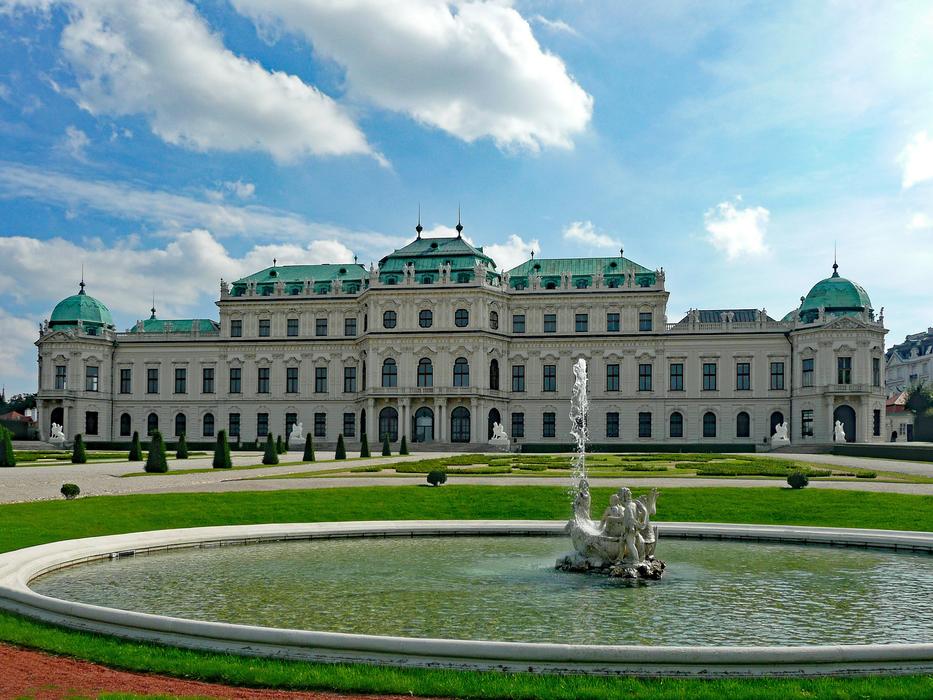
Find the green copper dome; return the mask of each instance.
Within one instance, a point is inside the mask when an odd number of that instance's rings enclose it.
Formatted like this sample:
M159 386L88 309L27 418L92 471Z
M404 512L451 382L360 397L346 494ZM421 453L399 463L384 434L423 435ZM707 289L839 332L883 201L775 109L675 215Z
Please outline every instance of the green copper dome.
M109 309L100 301L86 294L84 290L84 284L82 280L79 293L60 301L55 307L50 318L50 327L55 328L76 326L79 320L84 327L114 329L114 323Z
M838 275L838 266L834 263L833 267L834 271L831 277L824 279L814 285L802 302L799 311L800 319L805 322L811 322L817 318L820 308L824 309L827 315L833 316L848 315L872 310L870 298L864 288L852 281Z

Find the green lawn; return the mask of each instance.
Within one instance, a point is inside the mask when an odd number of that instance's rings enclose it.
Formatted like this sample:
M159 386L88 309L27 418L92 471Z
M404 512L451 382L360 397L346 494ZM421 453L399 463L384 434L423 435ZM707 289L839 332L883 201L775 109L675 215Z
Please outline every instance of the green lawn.
M933 677L793 680L648 680L383 668L358 665L331 665L244 658L164 648L54 628L0 612L0 639L133 670L149 670L209 681L288 688L327 688L350 692L386 692L422 695L492 698L597 698L621 696L667 699L741 697L783 700L793 698L868 698L933 697ZM458 485L439 488L408 486L297 491L119 496L13 504L0 507L0 551L67 538L171 527L254 523L382 519L565 518L569 511L568 497L564 486L503 487ZM933 496L817 490L709 488L664 490L659 501L659 520L681 520L826 525L933 531ZM593 489L594 503L605 503L612 489Z

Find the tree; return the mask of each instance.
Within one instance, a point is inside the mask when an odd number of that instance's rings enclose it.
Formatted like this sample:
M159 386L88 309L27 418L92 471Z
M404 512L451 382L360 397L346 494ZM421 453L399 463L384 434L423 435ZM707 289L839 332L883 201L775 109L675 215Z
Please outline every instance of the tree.
M284 443L281 435L278 435L276 441L276 448L277 454L283 454L287 453L287 447Z
M0 425L0 467L16 467L16 462L15 453L13 449L11 432Z
M188 459L188 450L186 442L186 438L183 432L179 437L176 454L176 459Z
M37 393L27 394L15 394L5 401L0 401L0 414L14 411L25 414L26 409L37 407Z
M143 461L142 449L138 431L134 431L128 456L128 461Z
M149 450L144 470L151 473L164 473L168 471L167 459L165 445L160 431L154 431L151 436Z
M809 482L808 477L804 472L796 471L788 475L787 482L793 489L801 489L807 486Z
M68 500L72 500L77 497L80 493L80 488L75 484L71 483L63 484L60 490L61 494Z
M428 473L427 478L427 482L432 486L438 486L446 483L447 479L447 474L443 471L436 470Z
M933 407L933 392L921 381L909 387L905 401L905 408L916 415L926 415Z
M361 432L361 437L360 458L367 458L371 456L370 449L368 443L367 435L365 431Z
M335 460L345 460L347 457L344 440L343 434L339 433L335 453Z
M87 457L84 444L83 437L81 434L77 434L75 438L71 460L72 464L83 464L87 462Z
M390 447L388 434L387 432L384 436L382 448L382 456L391 456L391 452Z
M312 435L310 432L306 434L306 439L304 448L303 461L308 462L313 462L316 460L315 455L314 444Z
M225 429L218 430L213 460L213 468L228 469L232 467L232 463L230 453L230 449Z
M267 465L275 465L279 464L278 452L271 433L268 433L264 453L262 460L262 464Z
M399 451L399 455L409 455L409 452L405 435L402 435Z

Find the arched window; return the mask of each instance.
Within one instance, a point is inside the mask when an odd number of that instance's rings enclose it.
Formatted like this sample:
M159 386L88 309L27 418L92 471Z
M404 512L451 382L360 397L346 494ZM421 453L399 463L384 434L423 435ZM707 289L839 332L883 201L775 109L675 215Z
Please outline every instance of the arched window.
M470 385L469 380L469 365L466 358L460 357L455 360L453 376L453 385L456 387L467 387Z
M419 326L422 328L431 328L433 321L433 315L432 311L427 309L419 311Z
M127 413L122 413L120 419L120 436L131 436L131 416Z
M469 313L467 309L461 309L463 308L455 310L455 326L460 327L466 327L469 322Z
M451 413L451 441L454 442L466 443L470 442L470 411L463 406L454 409Z
M610 280L608 284L609 288L618 288L619 284L619 280L615 278L614 278Z
M430 408L423 406L415 412L414 419L415 430L414 431L414 441L419 442L426 442L434 440L434 413Z
M738 413L736 419L736 437L742 438L746 438L750 437L750 417L748 413L743 411Z
M394 359L388 358L384 360L382 371L382 387L397 387L397 365Z
M499 317L497 311L491 311L489 318L489 325L492 330L497 330L499 326Z
M492 359L490 363L489 380L490 389L499 390L499 365L497 359Z
M669 424L669 433L670 437L675 438L683 437L684 432L684 422L683 415L679 412L673 412L670 417Z
M549 290L553 290L556 289L556 283L552 281L546 283L545 288Z
M388 434L389 441L394 442L398 440L398 413L396 409L391 407L385 407L380 411L378 419L379 425L379 440L382 441Z
M391 329L396 327L397 319L397 315L395 311L391 310L386 310L383 315L383 324L385 329Z
M494 432L494 424L499 422L500 426L502 421L500 413L495 407L488 412L487 430L488 434L487 439L492 439Z
M588 280L582 278L577 280L575 284L576 288L581 289L583 289L588 288L589 284Z
M422 278L422 283L425 284L432 284L433 282L433 277L430 275L424 275Z
M159 424L158 415L155 413L150 413L147 418L147 434L151 435L159 429Z
M186 433L186 416L182 413L178 413L175 418L175 437L178 437Z
M215 428L215 423L214 416L212 413L208 413L203 416L202 423L202 432L204 437L210 437L214 436Z
M423 358L419 360L417 371L417 387L433 387L433 366L431 360L428 358Z
M717 420L715 414L711 412L706 412L703 417L703 438L712 438L716 437L717 431Z
M457 283L468 283L470 280L470 275L467 273L458 273L457 278Z

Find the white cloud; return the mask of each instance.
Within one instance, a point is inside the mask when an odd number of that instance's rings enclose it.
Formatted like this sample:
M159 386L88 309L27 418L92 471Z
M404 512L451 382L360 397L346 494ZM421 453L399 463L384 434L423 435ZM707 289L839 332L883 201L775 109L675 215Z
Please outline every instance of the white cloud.
M0 100L6 101L10 101L10 91L8 86L4 83L0 83Z
M252 182L243 182L241 178L236 181L225 181L223 185L225 189L231 192L241 199L249 199L253 197L255 193L255 186Z
M494 260L500 273L511 269L528 259L533 251L538 255L541 249L539 239L533 239L526 242L519 236L512 233L504 243L496 243L483 246L483 252Z
M90 140L86 133L71 124L65 129L65 134L60 144L62 150L68 155L76 160L83 162L87 162L86 149L90 142Z
M902 188L907 189L917 184L933 179L933 139L930 139L928 134L925 130L917 133L905 147L898 157L898 161L902 166L903 170L902 177Z
M329 0L231 0L238 11L254 20L265 37L289 31L305 36L317 54L331 59L344 68L349 94L443 130L468 142L490 136L500 147L520 147L535 151L543 146L572 147L572 138L584 130L591 119L593 100L571 77L560 58L541 49L527 21L513 8L502 2L431 0L333 2Z
M590 221L576 221L569 224L564 230L562 235L565 240L577 243L581 243L587 246L597 248L609 248L620 249L622 245L620 240L613 238L606 234L597 232L594 224Z
M200 151L264 150L279 161L293 161L307 155L368 154L380 159L346 110L332 99L295 76L279 71L268 71L257 62L234 54L225 47L220 36L212 31L193 6L184 0L161 0L157 2L125 2L121 0L59 0L69 10L60 45L76 75L77 89L70 92L82 108L95 115L144 115L155 134L168 143ZM48 0L12 0L5 4L47 10L53 3Z
M737 197L735 202L728 201L720 203L705 213L704 218L705 228L709 235L708 240L714 247L726 253L728 259L732 260L745 255L759 255L767 252L765 237L770 215L769 211L761 206L741 208L741 197Z
M918 212L913 214L907 228L911 231L920 231L933 230L933 218L922 212Z
M556 32L569 34L573 36L579 36L579 33L573 27L562 20L558 19L555 20L549 19L541 15L535 15L532 20L549 30Z
M38 338L38 322L11 314L0 307L0 336L3 340L3 351L0 355L0 385L5 386L8 396L20 393L36 391L36 349L33 344Z

